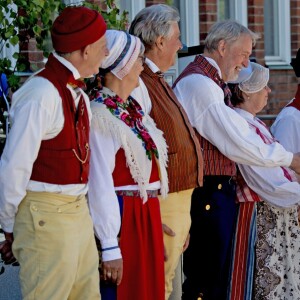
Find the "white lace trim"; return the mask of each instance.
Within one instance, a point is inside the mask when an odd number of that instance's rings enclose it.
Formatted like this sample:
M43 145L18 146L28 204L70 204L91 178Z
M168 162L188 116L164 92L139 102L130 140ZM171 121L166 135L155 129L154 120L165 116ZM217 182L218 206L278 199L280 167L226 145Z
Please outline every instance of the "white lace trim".
M145 149L142 144L142 142L125 123L113 116L104 104L98 103L98 105L93 106L93 121L97 122L98 128L104 134L110 133L113 139L120 142L121 146L124 150L126 158L126 162L130 170L130 172L134 180L137 184L139 188L141 198L142 198L144 204L148 199L146 190L148 185L151 173L152 163L147 157ZM157 148L159 154L158 163L161 186L160 190L162 197L166 197L168 190L168 178L166 169L168 160L167 151L167 145L163 136L163 132L158 129L150 116L143 116L143 123L148 130Z

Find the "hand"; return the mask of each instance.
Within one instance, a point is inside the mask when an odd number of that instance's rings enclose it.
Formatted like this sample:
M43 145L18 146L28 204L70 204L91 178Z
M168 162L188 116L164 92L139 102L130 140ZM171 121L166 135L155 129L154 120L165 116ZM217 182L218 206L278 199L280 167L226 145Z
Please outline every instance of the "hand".
M174 231L165 224L162 224L163 232L169 236L173 236L172 237L176 235ZM166 262L168 258L167 256L165 246L164 247L164 258Z
M300 175L300 152L297 153L296 153L293 155L293 159L291 165L289 167L293 170L298 174Z
M108 280L114 283L116 283L116 285L119 285L121 282L123 274L123 262L122 258L120 259L102 262L103 278L104 280Z
M188 248L190 239L190 235L189 232L186 238L185 243L184 242L182 253Z
M4 241L0 243L0 252L2 260L6 263L4 264L11 264L15 262L16 260L13 254L12 249L12 244L14 239L13 234L14 233L8 233L4 232L5 237L5 241Z

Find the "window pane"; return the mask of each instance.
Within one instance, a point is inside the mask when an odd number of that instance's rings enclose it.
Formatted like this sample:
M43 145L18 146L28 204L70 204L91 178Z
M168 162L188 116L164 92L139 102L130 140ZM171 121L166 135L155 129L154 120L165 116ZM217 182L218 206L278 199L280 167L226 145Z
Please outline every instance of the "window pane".
M229 19L230 17L230 7L229 0L218 0L218 20L222 20Z
M279 27L278 16L279 18L278 11L278 1L264 1L264 23L265 33L264 37L265 47L265 55L268 56L278 56L279 54Z

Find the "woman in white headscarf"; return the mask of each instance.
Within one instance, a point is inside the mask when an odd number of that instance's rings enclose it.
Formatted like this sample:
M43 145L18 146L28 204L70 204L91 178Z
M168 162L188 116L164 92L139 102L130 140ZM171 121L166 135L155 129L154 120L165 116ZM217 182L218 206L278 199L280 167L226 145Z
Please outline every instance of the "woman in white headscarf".
M240 205L236 234L234 259L232 265L231 299L272 299L300 299L300 234L297 209L300 202L300 186L293 171L284 167L268 168L238 164L239 170L243 178L239 182L237 189L238 200ZM271 134L265 124L256 116L267 104L268 96L271 91L268 86L269 76L269 70L261 65L251 62L246 74L240 74L245 78L238 80L239 83L234 86L231 101L237 113L246 119L251 129L267 144L277 142ZM253 280L254 290L252 287Z
M140 73L143 69L144 55L144 47L138 38L121 31L107 30L106 37L109 54L102 63L101 70L103 76L103 88L97 94L91 105L93 115L90 135L91 155L91 165L89 181L89 203L92 217L94 222L95 232L101 243L102 261L102 277L105 283L109 282L116 285L116 296L107 296L104 283L101 288L102 299L122 299L164 300L164 258L163 239L158 194L166 195L168 190L168 183L166 170L167 156L167 147L161 131L157 129L152 119L144 113L137 101L130 96L131 91L138 86Z

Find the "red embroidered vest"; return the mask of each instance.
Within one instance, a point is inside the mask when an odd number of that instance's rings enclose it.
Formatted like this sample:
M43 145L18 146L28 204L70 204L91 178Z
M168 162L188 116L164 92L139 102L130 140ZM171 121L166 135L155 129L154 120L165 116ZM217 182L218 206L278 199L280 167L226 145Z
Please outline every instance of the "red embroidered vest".
M129 185L135 185L137 184L132 177L130 170L126 163L126 159L124 150L122 148L117 151L115 162L116 160L115 167L113 174L114 186L117 187ZM152 154L152 166L151 173L149 181L149 183L155 182L160 180L159 177L159 173L155 157Z
M37 75L45 78L51 82L59 92L62 102L64 117L64 126L60 133L52 139L48 140L42 140L37 159L34 163L31 178L32 180L54 184L58 184L62 185L67 184L87 183L88 179L90 154L89 145L89 118L88 113L84 99L82 96L76 109L73 98L70 91L66 86L69 81L70 77L74 79L72 73L51 54L46 65L44 70Z
M225 175L232 176L236 175L236 167L235 163L225 156L212 144L204 138L196 131L201 145L203 150L202 154L204 162L204 175ZM173 88L175 87L179 80L189 75L194 74L200 74L204 76L208 77L214 81L224 92L224 100L227 105L230 105L230 93L229 89L225 83L220 77L216 68L209 63L203 56L198 55L193 62L190 63L179 76L174 83Z

